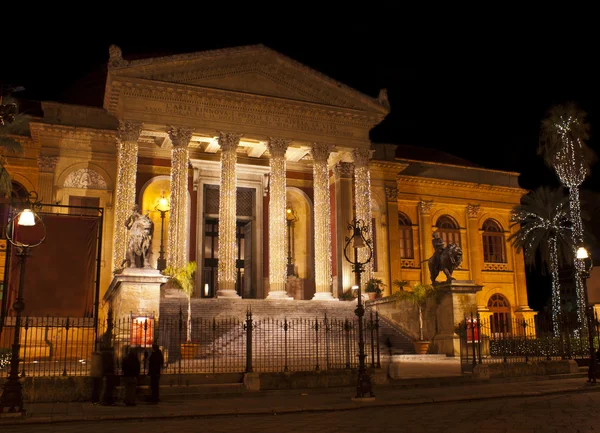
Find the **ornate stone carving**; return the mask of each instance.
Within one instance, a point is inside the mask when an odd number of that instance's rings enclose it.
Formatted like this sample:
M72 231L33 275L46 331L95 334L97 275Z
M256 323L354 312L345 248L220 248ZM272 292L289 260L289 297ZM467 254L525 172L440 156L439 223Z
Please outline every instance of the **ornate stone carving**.
M484 263L484 271L508 271L508 264L506 263Z
M477 218L478 215L480 211L480 205L478 204L468 204L466 207L468 218Z
M433 206L433 200L421 200L418 205L420 213L426 215L430 214L431 210Z
M109 60L108 65L115 68L125 66L129 63L123 59L122 55L122 51L119 46L113 44L109 48Z
M269 140L267 143L267 147L272 158L279 157L283 158L284 157L288 147L292 140L287 139L273 138L269 138Z
M175 147L186 147L189 145L192 135L192 130L188 128L176 127L169 127L168 134L174 148Z
M327 162L328 158L334 147L333 145L325 143L313 143L312 147L310 152L315 162Z
M126 121L120 121L118 129L118 138L123 142L137 142L141 133L142 128L142 124L140 122Z
M389 103L387 90L388 89L384 88L382 89L381 89L378 96L378 100L380 104L386 108L390 109L390 103Z
M222 152L231 151L235 151L239 144L240 138L244 135L240 133L226 132L219 132L218 142Z
M53 173L55 170L59 157L49 156L38 156L37 160L39 169L40 172Z
M354 165L351 163L341 161L334 165L333 170L335 179L338 180L343 178L346 179L352 179L354 174Z
M126 258L123 261L122 266L142 268L150 268L149 257L154 227L154 224L147 214L145 215L141 214L137 204L133 206L132 213L125 222L125 226L129 232L128 242L126 254Z
M81 168L70 173L65 180L64 187L107 190L107 184L103 176L93 169L85 168Z
M372 151L368 149L353 149L352 156L354 163L355 168L360 168L368 166L372 153Z
M398 197L398 188L395 188L385 187L385 195L387 200L390 201L397 201Z

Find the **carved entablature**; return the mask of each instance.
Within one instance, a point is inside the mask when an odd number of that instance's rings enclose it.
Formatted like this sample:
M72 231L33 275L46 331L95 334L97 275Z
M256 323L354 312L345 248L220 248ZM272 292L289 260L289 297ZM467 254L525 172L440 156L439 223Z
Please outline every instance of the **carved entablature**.
M478 204L468 204L466 207L467 214L468 218L477 218L480 211L480 205Z
M38 163L39 171L45 173L54 173L57 164L59 159L59 157L51 156L38 156Z
M354 166L352 163L340 161L333 166L334 179L338 180L343 179L352 179L354 172Z
M385 194L387 201L397 201L398 197L398 188L385 187Z
M433 206L433 200L421 200L418 205L420 213L426 215L430 214L431 211Z
M105 190L107 189L107 183L103 176L95 170L88 168L81 168L70 173L64 181L64 187Z

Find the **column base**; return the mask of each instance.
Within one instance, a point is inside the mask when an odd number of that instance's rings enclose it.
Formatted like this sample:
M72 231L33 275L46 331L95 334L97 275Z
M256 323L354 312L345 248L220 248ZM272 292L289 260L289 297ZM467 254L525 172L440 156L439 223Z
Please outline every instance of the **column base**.
M216 296L218 298L239 299L243 299L237 294L236 290L230 289L232 290L218 290Z
M338 298L334 298L331 292L316 292L313 297L312 300L325 301L336 301L340 300Z
M281 291L270 291L266 299L269 300L282 300L280 299L289 300L294 300L294 298L289 296L285 290Z

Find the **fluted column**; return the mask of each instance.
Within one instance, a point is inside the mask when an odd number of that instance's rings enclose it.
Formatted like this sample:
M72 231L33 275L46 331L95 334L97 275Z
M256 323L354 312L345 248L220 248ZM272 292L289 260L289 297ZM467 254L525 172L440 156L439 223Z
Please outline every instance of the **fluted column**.
M267 145L270 155L270 165L271 169L269 187L269 290L268 299L294 299L287 295L285 286L287 274L286 261L286 170L285 154L291 140L269 138Z
M189 129L176 127L169 129L168 133L172 144L172 154L170 188L170 209L167 248L167 264L178 269L186 265L188 249L187 237L188 185L188 146L193 132Z
M39 174L38 187L37 191L39 195L39 199L44 203L53 203L53 189L55 169L58 162L59 158L54 156L39 156L38 159Z
M371 155L371 151L367 149L354 149L352 155L354 163L355 201L355 214L357 219L363 221L369 228L367 235L369 240L373 240L372 213L371 202L369 161ZM372 260L364 266L364 271L362 275L362 281L365 285L373 276L373 265ZM368 257L369 252L367 248L358 250L358 257L359 261L364 262ZM372 244L373 250L377 246Z
M333 147L331 145L319 143L314 143L311 152L313 159L314 216L315 265L315 278L316 290L313 300L335 300L332 294L332 273L330 207L330 196L329 181L328 158Z
M113 271L122 267L125 256L125 251L127 239L127 230L125 226L125 221L130 214L135 203L138 150L138 141L142 128L142 124L138 122L125 121L121 121L118 128L117 145L117 177L115 202L113 260Z
M349 234L344 230L353 217L353 177L354 167L352 163L339 161L333 168L335 190L335 220L337 229L332 235L336 241L337 249L337 253L332 259L336 261L337 273L337 284L334 288L334 294L337 287L338 298L345 291L350 289L355 283L355 279L352 266L344 257L342 249L345 244L345 237Z
M427 284L431 283L429 270L427 260L433 255L432 238L431 210L433 206L433 201L422 200L418 203L419 225L421 234L420 238L421 250L423 253L420 259L421 260L422 274L422 283Z
M482 245L482 241L478 225L478 217L480 210L480 205L474 205L470 204L466 207L467 217L468 241L469 249L468 254L471 273L471 279L475 281L476 284L483 284L483 254L481 246Z
M218 244L219 248L218 269L218 286L217 297L240 298L235 289L237 273L236 268L237 251L236 228L236 164L237 158L236 151L242 134L220 132L218 139L221 150L221 170L220 175Z

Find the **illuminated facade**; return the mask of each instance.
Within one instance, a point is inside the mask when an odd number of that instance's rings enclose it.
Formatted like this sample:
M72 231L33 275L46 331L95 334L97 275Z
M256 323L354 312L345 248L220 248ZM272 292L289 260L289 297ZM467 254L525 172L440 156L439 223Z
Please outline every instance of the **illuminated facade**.
M16 183L38 191L46 203L70 204L82 197L94 199L105 211L100 279L101 297L124 259L125 233L123 222L135 202L160 226L160 214L154 209L162 194L170 198L170 210L165 221L166 265L181 266L188 261L198 262L197 297L264 298L334 300L353 285L354 276L342 252L347 224L356 214L371 223L376 255L367 273L386 282L388 294L393 279L428 282L428 271L423 261L432 254L431 233L439 229L444 240L461 244L465 258L455 277L485 286L477 296L478 310L494 315L495 301L504 299L511 315L529 315L523 258L505 242L510 233L509 212L524 192L518 187L516 174L466 167L446 162L425 162L403 157L402 148L370 142L369 131L383 120L390 110L385 90L376 98L364 95L261 45L130 61L123 58L119 47L111 46L103 107L87 107L43 101L43 116L30 122L31 137L23 137L24 155L9 157L7 167ZM287 286L286 206L292 207L297 218L294 229L295 290L292 294ZM153 242L151 264L156 265L160 241ZM88 181L73 175L85 169Z

